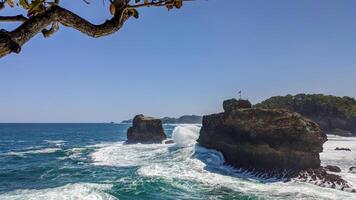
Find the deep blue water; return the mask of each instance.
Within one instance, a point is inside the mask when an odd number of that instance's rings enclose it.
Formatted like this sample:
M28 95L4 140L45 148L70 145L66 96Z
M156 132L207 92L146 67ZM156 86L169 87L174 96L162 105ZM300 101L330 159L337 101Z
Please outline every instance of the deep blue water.
M127 129L130 124L0 124L0 200L50 200L54 199L67 200L83 199L87 200L108 199L135 200L200 199L307 199L350 199L350 194L330 189L323 189L312 185L296 183L269 183L251 179L224 164L223 154L213 150L208 150L194 143L199 135L200 126L194 125L165 125L164 129L168 137L173 137L175 144L142 144L128 145L124 144Z
M106 142L111 142L121 140L125 140L125 131L128 125L106 124L0 124L0 155L0 193L3 193L19 189L38 189L61 186L68 183L83 182L100 182L110 170L104 168L100 169L90 165L90 161L86 157L93 149L86 149L79 159L69 159L70 149ZM98 172L103 174L97 178L94 178Z

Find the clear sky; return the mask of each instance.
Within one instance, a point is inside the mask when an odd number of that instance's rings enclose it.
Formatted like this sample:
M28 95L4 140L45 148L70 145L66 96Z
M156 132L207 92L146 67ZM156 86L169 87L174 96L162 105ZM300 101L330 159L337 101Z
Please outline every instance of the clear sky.
M163 8L154 8L142 9L138 20L130 19L122 30L108 37L97 39L90 38L72 29L61 26L59 32L46 40L40 34L25 45L19 55L13 54L0 60L0 122L96 122L119 121L141 113L157 117L190 114L206 114L221 111L223 99L237 96L237 92L241 89L244 97L255 103L274 95L280 95L302 93L320 93L356 97L356 0L199 0L184 6L181 10L168 11ZM92 22L99 23L109 17L107 5L103 7L102 0L92 0L91 5L87 5L80 0L62 0L62 6L78 13ZM14 26L1 24L1 27ZM10 14L9 10L2 13Z

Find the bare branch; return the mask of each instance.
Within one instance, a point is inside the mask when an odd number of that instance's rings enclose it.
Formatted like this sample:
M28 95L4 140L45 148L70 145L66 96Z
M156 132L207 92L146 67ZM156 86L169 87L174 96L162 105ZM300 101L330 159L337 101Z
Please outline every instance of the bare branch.
M44 37L49 37L54 34L54 33L58 31L59 27L59 23L58 22L54 22L49 30L46 29L42 30L42 33Z
M18 15L14 16L0 16L0 22L24 22L28 20L28 18L27 18L22 15Z

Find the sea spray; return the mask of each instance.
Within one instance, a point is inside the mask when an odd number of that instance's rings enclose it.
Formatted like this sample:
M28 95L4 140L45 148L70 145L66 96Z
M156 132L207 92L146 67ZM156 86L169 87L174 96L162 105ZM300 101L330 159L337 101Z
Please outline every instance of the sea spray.
M185 125L178 125L178 126L174 128L172 136L173 139L176 144L177 147L188 147L194 145L199 137L199 132L201 128L199 125L183 124Z

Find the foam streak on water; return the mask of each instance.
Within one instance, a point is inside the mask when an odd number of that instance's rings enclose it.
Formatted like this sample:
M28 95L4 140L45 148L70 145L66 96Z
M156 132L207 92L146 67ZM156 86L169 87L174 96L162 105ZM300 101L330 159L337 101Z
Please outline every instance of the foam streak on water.
M20 151L13 151L2 153L0 153L0 156L18 156L22 157L27 155L30 154L42 154L53 153L62 149L58 148L43 148L41 149L36 149Z

